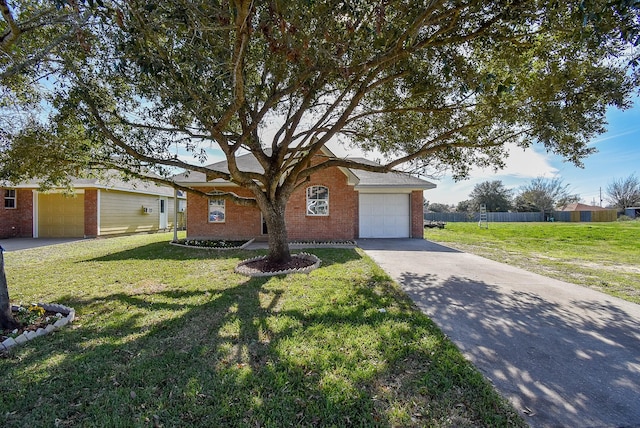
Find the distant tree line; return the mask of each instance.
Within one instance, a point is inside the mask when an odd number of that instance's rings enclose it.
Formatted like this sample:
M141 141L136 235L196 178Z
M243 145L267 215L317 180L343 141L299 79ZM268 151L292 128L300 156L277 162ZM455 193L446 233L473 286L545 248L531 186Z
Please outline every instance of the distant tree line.
M614 179L606 188L607 199L611 206L622 210L629 207L636 207L640 206L640 180L634 174L622 179Z
M481 205L485 205L488 212L538 212L547 213L556 210L561 210L573 203L580 202L580 195L571 193L569 184L565 184L562 179L539 177L518 189L508 189L501 180L487 181L475 185L467 200L462 201L455 205L425 202L425 210L431 212L479 212ZM628 177L621 179L615 179L606 186L606 193L610 208L615 208L622 212L627 207L640 206L640 180L633 174Z

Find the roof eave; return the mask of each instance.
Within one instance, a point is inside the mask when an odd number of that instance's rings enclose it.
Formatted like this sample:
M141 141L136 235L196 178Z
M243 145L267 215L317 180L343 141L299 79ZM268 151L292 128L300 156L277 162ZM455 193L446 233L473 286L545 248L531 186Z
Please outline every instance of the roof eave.
M422 190L429 190L438 187L434 184L430 183L423 185L387 185L389 184L381 185L376 184L362 185L357 185L353 188L358 191L361 190L368 190L377 189L381 190L385 189L394 190L403 190L407 191Z
M175 182L182 186L189 187L239 187L237 184L226 181L220 182L204 182L200 181L194 182L189 182L179 181Z

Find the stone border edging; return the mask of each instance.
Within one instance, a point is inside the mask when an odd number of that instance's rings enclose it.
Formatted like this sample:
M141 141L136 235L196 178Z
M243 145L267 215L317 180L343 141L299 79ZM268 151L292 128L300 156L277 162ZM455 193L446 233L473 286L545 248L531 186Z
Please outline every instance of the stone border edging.
M35 331L26 331L15 338L6 338L0 345L0 352L6 351L15 346L45 335L58 330L72 322L75 318L75 309L59 304L52 304L38 303L37 305L43 308L47 311L54 312L67 315L60 318L54 323L48 325L44 328L39 328ZM12 310L17 310L19 306L12 306Z
M169 244L172 245L185 248L197 249L212 250L240 250L245 248L253 242L256 238L252 238L252 239L244 243L243 245L235 247L208 247L202 246L186 245L171 241Z
M308 274L320 266L321 260L315 255L304 252L293 255L315 262L311 265L303 268L294 268L280 271L270 272L263 272L246 267L246 264L256 261L266 259L268 256L261 256L248 259L241 262L237 265L234 271L239 274L251 277L263 277L283 275L294 273L299 273Z

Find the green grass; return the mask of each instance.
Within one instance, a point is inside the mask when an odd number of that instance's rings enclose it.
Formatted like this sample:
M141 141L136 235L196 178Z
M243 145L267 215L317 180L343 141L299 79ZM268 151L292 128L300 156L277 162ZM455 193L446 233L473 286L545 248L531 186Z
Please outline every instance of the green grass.
M445 229L425 229L425 238L437 242L462 250L562 280L590 287L598 290L640 304L640 222L630 222L590 223L490 223L488 229L481 228L475 223L448 223Z
M71 326L13 349L0 360L0 427L47 426L171 427L336 426L524 426L523 421L427 317L419 312L383 271L357 249L308 250L323 259L323 266L309 274L250 279L233 273L235 264L257 253L236 251L220 252L169 246L170 235L156 234L80 242L4 254L12 300L25 303L41 301L61 303L75 308L78 318Z

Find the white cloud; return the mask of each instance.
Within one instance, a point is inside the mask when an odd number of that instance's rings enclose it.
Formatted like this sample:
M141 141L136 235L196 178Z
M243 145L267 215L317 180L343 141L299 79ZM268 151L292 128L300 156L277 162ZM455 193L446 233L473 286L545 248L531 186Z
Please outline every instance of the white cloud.
M529 179L539 177L552 177L558 174L558 169L551 165L551 156L544 153L540 153L531 148L525 150L514 145L507 145L508 156L505 168L497 171L497 172L492 169L484 169L476 168L472 169L470 176L475 179L481 178L484 179L495 179L496 176L507 176L515 178L522 178Z
M509 155L505 162L505 168L497 171L492 169L472 168L469 179L458 182L446 177L441 180L434 180L438 187L425 192L425 198L432 202L451 204L456 204L461 201L466 200L476 184L486 181L501 180L506 187L514 190L529 182L532 178L541 177L556 177L560 171L551 164L552 156L545 153L540 153L532 148L524 150L516 146L509 146L508 151Z

